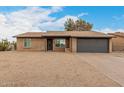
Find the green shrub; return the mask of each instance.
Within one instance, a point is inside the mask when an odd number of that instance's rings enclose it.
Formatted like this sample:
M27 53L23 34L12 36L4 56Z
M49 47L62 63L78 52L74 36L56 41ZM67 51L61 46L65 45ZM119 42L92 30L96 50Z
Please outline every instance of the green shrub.
M6 39L2 39L4 40L0 41L0 51L6 51L11 50L10 47L10 42Z

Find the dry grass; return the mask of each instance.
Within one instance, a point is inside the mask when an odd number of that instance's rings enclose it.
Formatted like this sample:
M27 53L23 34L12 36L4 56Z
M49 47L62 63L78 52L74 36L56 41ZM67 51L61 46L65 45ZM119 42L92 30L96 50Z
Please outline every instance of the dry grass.
M40 86L44 87L46 86L50 87L52 86L53 87L58 86L56 87L62 86L60 87L65 87L70 86L68 87L75 86L80 86L78 87L87 86L121 86L97 70L91 65L90 65L86 62L75 56L75 54L71 53L66 53L44 52L0 52L0 86L22 86L20 87L27 86L32 86L36 87Z

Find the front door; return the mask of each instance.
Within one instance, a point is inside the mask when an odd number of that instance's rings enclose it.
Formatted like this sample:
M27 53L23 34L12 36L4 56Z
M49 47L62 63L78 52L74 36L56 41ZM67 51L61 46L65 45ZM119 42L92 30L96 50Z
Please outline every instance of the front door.
M51 39L47 39L47 50L53 50L53 40Z

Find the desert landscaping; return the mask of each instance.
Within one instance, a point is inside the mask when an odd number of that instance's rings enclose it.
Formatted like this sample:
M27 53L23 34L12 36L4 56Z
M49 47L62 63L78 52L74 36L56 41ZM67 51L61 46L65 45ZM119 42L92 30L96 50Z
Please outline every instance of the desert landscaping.
M108 87L115 87L123 86L124 82L120 81L124 81L123 78L124 76L122 72L124 69L123 70L124 62L123 64L124 57L124 53L74 53L54 52L27 52L11 51L7 51L5 52L0 52L0 86L9 86L22 87L27 86L32 87L36 87L40 86L45 87L54 87L58 86L63 87L71 87L75 86L80 87L84 86L95 87L95 86L99 87L103 86ZM113 68L117 69L117 71L116 72ZM114 63L111 67L112 62ZM118 61L118 62L115 61L119 60ZM117 65L116 66L116 67L113 66Z

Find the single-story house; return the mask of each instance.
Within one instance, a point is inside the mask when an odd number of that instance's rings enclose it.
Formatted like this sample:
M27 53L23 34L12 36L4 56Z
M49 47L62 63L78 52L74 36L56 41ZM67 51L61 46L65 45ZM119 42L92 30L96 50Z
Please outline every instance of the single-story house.
M90 52L107 53L112 51L112 44L111 40L113 36L111 35L105 34L100 32L90 31L49 31L45 32L29 32L17 35L18 36L14 36L17 38L17 50L22 51L60 51L81 52Z
M109 35L112 35L116 38L112 38L112 50L115 51L124 51L124 33L122 32L116 32L114 33L109 33Z

